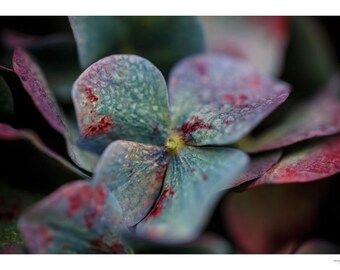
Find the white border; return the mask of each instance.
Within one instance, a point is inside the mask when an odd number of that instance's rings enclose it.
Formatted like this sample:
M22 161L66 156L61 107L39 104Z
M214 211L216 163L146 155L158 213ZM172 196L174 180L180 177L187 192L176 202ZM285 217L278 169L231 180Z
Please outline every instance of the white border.
M0 261L2 269L28 269L41 270L80 269L84 270L111 269L132 269L137 270L141 269L154 270L180 269L205 270L209 269L220 270L233 269L237 270L242 269L280 270L295 269L301 269L316 270L325 269L330 270L334 269L338 270L340 267L340 255L0 255Z
M340 15L340 9L339 0L325 0L321 1L309 0L205 0L207 1L199 0L59 0L55 1L41 0L2 0L0 12L0 15Z

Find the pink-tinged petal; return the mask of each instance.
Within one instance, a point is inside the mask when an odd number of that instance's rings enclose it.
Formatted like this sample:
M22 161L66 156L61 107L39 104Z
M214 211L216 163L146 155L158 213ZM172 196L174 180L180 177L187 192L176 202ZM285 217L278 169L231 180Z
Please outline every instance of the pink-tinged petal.
M274 75L279 74L283 63L283 58L285 51L289 34L288 28L289 20L287 17L272 17L268 16L264 17L242 17L228 16L226 17L203 17L203 25L205 30L205 34L208 52L221 53L232 56L242 58L248 61L258 69L264 72Z
M327 85L322 88L319 94L313 97L308 101L297 105L289 111L289 113L284 120L280 122L275 126L271 127L255 138L250 138L245 141L244 145L240 144L240 147L250 152L255 152L269 150L278 148L311 138L334 134L340 132L340 118L338 117L340 114L340 76L336 74Z
M230 238L240 253L261 253L265 254L287 252L292 252L292 248L308 237L313 234L320 214L321 203L327 195L328 187L328 182L324 181L311 183L283 185L271 185L263 186L242 192L230 192L223 204L223 216L225 227ZM291 247L287 251L287 244Z
M13 61L13 69L20 79L24 87L32 99L37 108L53 128L64 135L66 127L62 119L62 114L60 110L54 97L48 87L45 79L42 75L42 73L39 67L23 49L18 48L14 50Z
M85 181L78 181L63 186L47 197L35 205L21 216L19 223L19 228L22 234L30 252L35 253L124 253L129 252L129 248L121 240L119 234L122 213L119 204L102 183L96 184Z
M246 154L236 149L221 147L206 147L206 148L186 146L173 156L168 166L162 190L160 195L156 203L146 218L137 225L137 234L155 241L169 243L182 243L190 241L197 237L206 224L214 207L223 194L221 190L233 187L233 180L237 177L246 169L249 159Z
M82 73L74 84L72 92L80 131L80 145L85 148L97 153L101 153L112 141L120 139L152 144L162 145L167 137L168 119L168 101L166 84L162 75L158 69L147 60L138 56L132 55L113 55L102 59L92 65Z
M298 254L339 254L340 252L340 247L333 243L326 240L320 239L313 239L303 243L296 251L295 253Z
M133 226L142 220L147 214L156 201L160 193L169 157L164 148L157 146L125 141L116 141L109 145L103 154L96 168L94 176L94 181L99 182L103 182L115 196L119 202L123 210L123 221L128 226Z
M24 88L31 97L36 107L41 113L47 121L47 122L64 136L66 140L67 148L69 154L72 160L79 166L88 171L93 171L94 168L98 160L98 156L78 148L76 144L78 137L78 132L72 126L63 114L57 103L42 71L38 65L30 55L22 49L16 49L13 58L13 63L14 69L21 81Z
M282 152L278 151L271 153L266 153L250 156L250 163L247 170L242 173L235 181L234 179L235 186L237 186L249 181L256 179L264 175L273 165L277 163L280 158L282 154Z
M4 123L0 123L0 140L16 141L23 140L29 144L34 146L35 151L31 153L32 157L35 160L41 162L41 164L45 164L44 171L48 168L55 174L57 170L66 178L76 179L73 177L88 177L73 165L45 145L36 134L31 131L26 130L16 129ZM53 178L56 176L54 174Z
M289 86L285 83L260 74L245 62L237 59L222 55L203 54L182 60L174 69L171 75L169 92L172 116L175 128L181 133L188 144L195 145L218 144L226 144L234 142L250 131L288 97L290 91Z
M260 178L249 185L249 188L265 184L280 184L284 183L307 182L313 181L328 177L340 172L340 138L339 134L334 136L318 140L319 141L300 147L302 148L295 149L284 155L280 161L270 169Z

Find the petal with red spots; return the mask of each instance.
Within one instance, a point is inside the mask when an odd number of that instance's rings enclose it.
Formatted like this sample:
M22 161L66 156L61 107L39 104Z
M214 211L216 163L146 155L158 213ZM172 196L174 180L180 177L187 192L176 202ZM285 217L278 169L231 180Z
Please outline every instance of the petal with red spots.
M160 193L169 157L164 148L157 146L125 141L117 141L109 145L103 154L96 168L94 176L94 181L104 183L118 200L123 210L123 221L128 226L132 226L136 224L144 218L150 210Z
M334 135L334 136L317 140L317 141L309 143L291 151L283 156L281 160L269 170L260 178L249 185L249 187L253 187L264 184L279 184L284 183L307 182L313 181L328 177L340 172L340 135Z
M125 246L120 238L119 233L122 214L119 204L102 183L95 184L85 181L77 181L63 186L47 197L35 205L21 216L19 223L19 228L22 234L30 252L35 253L124 253L129 252L129 248Z
M258 178L264 175L272 166L278 162L283 152L277 151L274 152L268 153L263 153L255 155L251 155L250 158L250 163L247 170L244 171L239 177L234 180L235 186L240 185L244 183Z
M80 145L96 153L100 153L114 140L119 139L162 145L167 135L168 121L168 107L167 88L163 77L159 70L147 60L135 55L113 55L102 59L91 66L81 74L74 84L72 92L80 131Z
M193 147L184 147L176 154L172 158L168 166L162 192L153 208L146 218L137 225L137 234L144 236L158 242L177 243L190 241L198 235L206 224L210 214L222 194L221 190L232 187L232 181L241 174L248 164L248 156L244 153L238 150L229 148L219 148L209 147L205 148Z
M37 108L53 128L62 134L64 134L66 129L62 114L52 93L49 88L40 68L33 60L30 55L22 49L18 48L14 50L13 61L13 67L14 71L20 79L25 89L31 97L33 101Z
M222 55L204 54L185 59L176 65L171 75L169 91L172 119L175 127L183 136L188 144L194 145L223 144L233 143L250 131L288 97L290 89L288 85L283 82L265 76L259 73L246 63L240 60Z
M308 101L297 105L291 109L285 119L262 133L259 136L252 139L250 138L246 140L244 145L240 144L241 147L250 152L255 152L279 148L285 146L301 141L315 137L330 135L340 132L340 118L338 117L340 114L340 76L338 74L332 78L327 85L323 87L319 93Z

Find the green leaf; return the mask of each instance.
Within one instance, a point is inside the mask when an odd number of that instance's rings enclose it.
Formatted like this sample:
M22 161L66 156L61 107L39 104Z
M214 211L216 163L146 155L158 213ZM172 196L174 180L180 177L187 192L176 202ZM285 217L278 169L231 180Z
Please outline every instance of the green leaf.
M98 17L92 16L90 17L70 17L70 21L77 44L80 63L84 69L96 61L111 54L119 54L126 53L139 55L153 62L166 75L175 62L186 56L202 52L204 48L203 34L200 22L196 17L168 17L164 16L160 17L108 17L102 16Z

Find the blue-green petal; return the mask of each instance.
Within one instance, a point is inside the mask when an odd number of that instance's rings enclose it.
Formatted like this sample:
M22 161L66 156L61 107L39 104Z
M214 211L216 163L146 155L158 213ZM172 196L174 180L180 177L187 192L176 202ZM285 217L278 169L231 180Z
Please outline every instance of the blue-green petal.
M123 210L123 221L128 226L133 226L143 219L147 214L156 201L160 193L169 157L164 148L159 146L149 145L126 141L117 141L108 146L97 165L93 181L105 183L105 184L118 200Z
M162 75L158 69L146 59L133 55L113 55L102 59L91 66L81 74L74 84L72 91L80 132L79 145L87 149L96 153L100 153L114 140L120 139L158 145L162 145L167 137L168 119L168 100L166 83Z
M247 155L243 152L235 149L229 148L206 147L206 148L188 146L183 148L176 154L172 158L168 166L161 195L151 211L145 219L137 225L137 232L138 234L156 241L174 243L186 242L195 238L206 224L210 215L218 200L224 194L218 191L233 187L233 180L241 174L246 168L249 160Z

